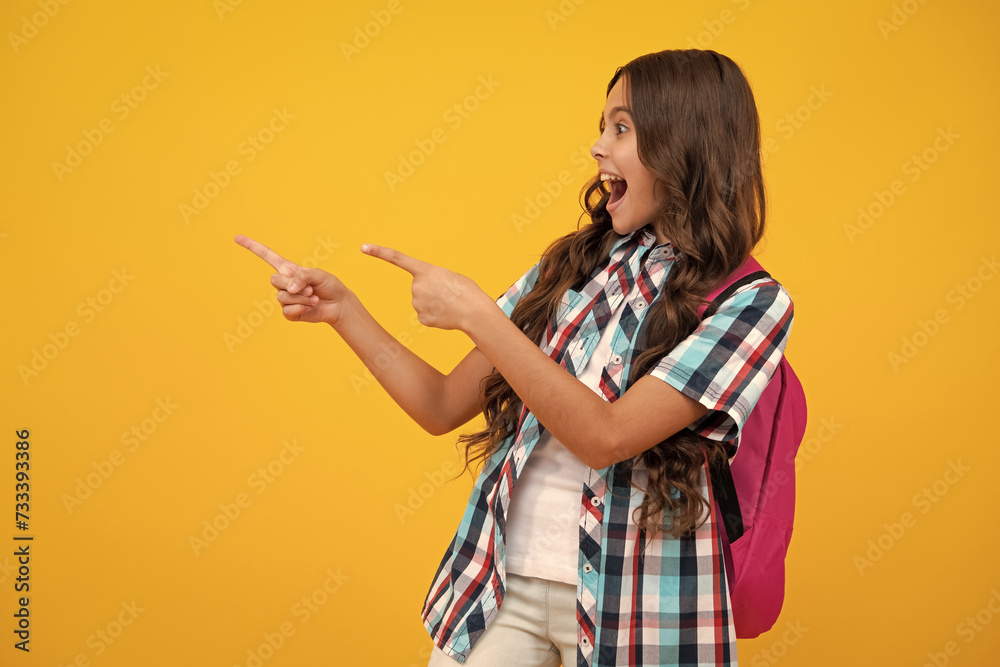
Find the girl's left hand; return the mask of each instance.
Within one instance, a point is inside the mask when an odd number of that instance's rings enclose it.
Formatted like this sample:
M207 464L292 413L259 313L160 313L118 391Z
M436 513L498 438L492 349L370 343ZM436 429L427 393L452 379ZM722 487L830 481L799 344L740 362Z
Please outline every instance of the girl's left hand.
M457 329L469 334L469 328L474 321L476 309L488 303L495 304L494 300L479 288L472 279L444 268L408 256L396 250L372 244L364 244L361 248L363 252L391 263L405 270L414 277L411 290L413 297L412 303L421 324L441 329Z

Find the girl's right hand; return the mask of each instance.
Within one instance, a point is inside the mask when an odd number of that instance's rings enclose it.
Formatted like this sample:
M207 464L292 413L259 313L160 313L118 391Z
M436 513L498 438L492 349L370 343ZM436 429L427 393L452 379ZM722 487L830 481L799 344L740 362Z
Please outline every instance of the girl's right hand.
M345 297L349 294L349 290L338 278L327 272L317 268L306 268L282 257L266 246L243 235L236 235L235 241L263 259L277 271L271 278L271 284L278 290L277 299L282 306L282 312L285 318L291 321L315 322L326 322L334 326L338 324L342 313Z

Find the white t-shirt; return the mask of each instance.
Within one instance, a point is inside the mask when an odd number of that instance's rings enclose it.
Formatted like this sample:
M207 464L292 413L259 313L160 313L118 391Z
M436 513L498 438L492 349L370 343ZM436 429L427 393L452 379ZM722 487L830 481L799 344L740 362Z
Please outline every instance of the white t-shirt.
M506 571L518 574L568 583L577 584L581 498L587 466L546 429L533 448L515 485L506 519ZM632 292L622 301L603 331L596 347L578 379L600 395L599 386L601 374L611 357L611 340L625 305L639 288L637 280Z

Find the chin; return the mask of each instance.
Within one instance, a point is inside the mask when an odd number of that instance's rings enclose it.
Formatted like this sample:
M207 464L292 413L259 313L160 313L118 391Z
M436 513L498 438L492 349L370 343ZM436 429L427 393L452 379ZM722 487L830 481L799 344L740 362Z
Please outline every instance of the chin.
M619 235L624 236L634 231L633 226L627 224L627 223L616 220L612 216L612 225L615 230Z

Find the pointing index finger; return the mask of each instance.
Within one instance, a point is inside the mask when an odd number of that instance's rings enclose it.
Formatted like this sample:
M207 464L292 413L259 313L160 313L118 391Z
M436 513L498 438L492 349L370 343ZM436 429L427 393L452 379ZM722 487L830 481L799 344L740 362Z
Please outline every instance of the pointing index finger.
M279 255L263 244L244 235L237 235L234 240L240 245L248 249L261 258L280 273L287 276L291 276L299 266Z
M427 265L427 263L409 256L397 250L372 244L366 244L361 245L361 250L367 254L380 258L399 267L413 275Z

